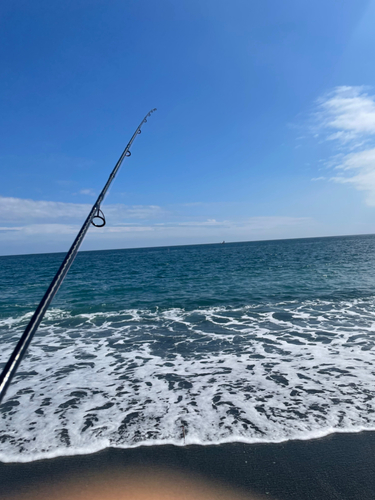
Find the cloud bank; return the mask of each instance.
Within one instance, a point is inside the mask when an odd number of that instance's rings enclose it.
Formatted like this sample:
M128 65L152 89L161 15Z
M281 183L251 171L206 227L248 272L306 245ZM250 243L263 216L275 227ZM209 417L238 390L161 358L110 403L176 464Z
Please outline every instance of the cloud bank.
M224 240L233 241L310 236L309 232L314 225L314 221L308 218L275 216L226 219L195 217L189 216L189 208L183 204L173 207L164 208L156 205L140 206L130 206L119 204L102 206L108 223L104 228L91 228L87 234L82 249L121 248L147 246L220 242ZM91 205L4 197L0 197L0 212L2 216L0 230L0 254L46 252L67 250L74 239L91 208ZM184 208L188 213L182 214Z

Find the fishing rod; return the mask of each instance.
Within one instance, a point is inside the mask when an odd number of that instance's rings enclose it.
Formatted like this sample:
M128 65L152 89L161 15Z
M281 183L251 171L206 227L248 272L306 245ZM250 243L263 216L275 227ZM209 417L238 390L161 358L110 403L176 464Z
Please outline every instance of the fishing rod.
M106 223L104 215L100 208L101 204L125 157L131 156L130 148L138 134L140 134L142 125L147 122L147 118L157 109L155 108L148 113L137 128L115 166L99 196L92 208L55 276L16 346L0 376L0 403L2 402L8 387L39 325L42 320L49 305L56 294L75 258L79 248L91 223L96 227L103 227Z

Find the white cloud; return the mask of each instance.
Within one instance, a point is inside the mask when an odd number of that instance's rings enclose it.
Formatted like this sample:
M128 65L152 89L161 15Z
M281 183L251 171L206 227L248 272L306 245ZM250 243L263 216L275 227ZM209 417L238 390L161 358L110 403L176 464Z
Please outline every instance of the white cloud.
M30 223L36 220L67 219L71 219L84 218L89 212L91 205L58 202L46 201L37 201L29 199L24 199L0 196L0 210L2 222L16 222L21 223L28 222Z
M2 223L26 223L45 222L54 220L59 222L68 220L73 222L82 221L88 214L92 206L91 204L66 203L62 202L46 201L40 201L0 196L0 211ZM121 204L103 205L103 207L106 217L112 219L112 222L119 222L128 219L143 219L154 218L162 215L166 212L158 206L153 205L147 206L128 206Z
M344 142L354 141L361 144L369 136L375 135L375 96L369 95L365 92L365 87L356 87L342 86L336 88L330 93L323 98L319 99L318 103L319 109L316 115L319 123L319 128L328 130L329 134L326 138L330 140L338 140Z
M307 236L315 223L313 219L304 217L268 216L270 217L250 217L243 220L221 220L209 219L204 221L198 220L190 220L149 224L144 226L126 226L104 227L100 234L93 231L87 236L94 238L118 237L120 241L129 243L133 238L139 242L144 238L148 238L152 245L163 244L167 241L189 243L201 242L205 243L210 242L233 241L280 238ZM126 235L126 241L122 238Z
M0 227L0 231L20 231L24 229L22 226L17 226L15 227L10 226L6 227Z
M272 229L277 229L290 227L298 225L302 225L313 222L311 218L299 217L271 216L262 216L260 217L251 217L241 220L224 220L208 219L203 221L197 220L184 221L173 223L157 223L153 226L156 230L161 227L164 228L172 228L177 229L187 228L187 230L200 230L206 228L210 228L212 234L215 231L218 235L220 230L234 231L241 230L248 231L250 235L253 231L262 232L266 232Z
M375 206L375 95L368 94L365 87L358 87L342 86L337 88L318 101L318 111L316 115L318 122L318 127L325 140L332 141L341 152L332 156L326 163L327 168L334 168L339 174L329 177L333 182L350 184L356 189L365 193L365 202L370 206ZM315 178L314 181L322 178Z
M354 186L356 189L364 192L367 205L371 206L375 206L375 148L371 149L365 150L345 156L341 164L340 164L335 168L342 173L332 178L333 181L341 183L348 183Z
M79 227L75 225L61 224L56 223L54 224L33 224L26 226L22 227L24 234L29 235L57 235L55 234L64 235L74 235L78 233Z
M7 232L19 232L25 235L29 235L60 234L76 234L81 227L78 225L73 225L61 224L55 223L57 224L32 224L24 226L18 226L0 227L0 231Z
M150 219L159 218L166 215L167 211L159 206L155 205L140 205L128 206L121 204L116 204L112 205L107 205L103 206L103 211L105 212L106 218L112 217L115 222L125 219Z
M134 233L154 231L152 230L154 230L152 226L138 226L133 225L129 226L107 226L103 228L104 232L111 233L129 233L136 232Z
M107 225L102 228L90 228L85 238L82 249L118 248L199 243L211 243L224 241L246 241L251 240L311 236L315 222L311 219L300 217L252 217L240 220L235 219L205 218L172 213L157 206L138 206L128 207L121 205L109 205L104 207L107 218ZM0 209L11 206L15 212L7 215L8 219L0 228L1 242L0 253L5 254L10 253L43 252L67 250L78 232L82 221L77 221L78 216L86 216L90 205L66 204L58 202L41 202L30 200L11 199L2 197L0 201ZM121 217L124 213L133 217L139 222L117 222L114 216ZM65 217L68 212L73 217L68 222Z
M80 190L79 194L91 196L95 196L96 194L94 190L90 189L84 189Z
M283 228L301 225L304 225L313 223L313 219L309 217L298 217L276 216L266 216L262 217L254 217L248 218L245 222L245 224L253 229L262 230L268 231L268 230L276 228Z
M228 221L218 221L215 219L208 219L204 221L191 221L181 222L177 225L182 226L221 226L230 225L232 224Z

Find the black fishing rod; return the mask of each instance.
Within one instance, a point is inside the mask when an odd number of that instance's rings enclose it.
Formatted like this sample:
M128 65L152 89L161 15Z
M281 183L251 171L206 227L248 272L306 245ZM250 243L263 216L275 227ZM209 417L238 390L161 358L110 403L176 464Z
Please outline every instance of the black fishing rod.
M88 229L91 223L97 227L103 227L106 223L104 215L100 208L101 204L125 157L131 156L130 149L137 135L141 133L141 128L143 124L147 122L147 118L157 109L153 109L147 114L138 127L130 140L115 166L105 185L79 232L53 280L36 310L8 361L0 377L0 403L1 403L9 385L39 325L42 320L49 305L56 294L61 284L74 260Z

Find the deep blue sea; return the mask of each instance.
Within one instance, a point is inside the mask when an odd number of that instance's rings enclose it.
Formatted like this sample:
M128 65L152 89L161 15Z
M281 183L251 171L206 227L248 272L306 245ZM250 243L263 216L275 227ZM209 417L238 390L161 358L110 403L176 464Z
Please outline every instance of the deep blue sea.
M278 442L293 439L310 439L336 432L355 432L365 429L375 429L375 236L344 237L88 252L79 254L31 344L0 410L0 461L26 461L53 456L93 452L108 447L128 447L171 443L179 445L233 442ZM63 259L64 253L0 257L0 361L3 366Z

